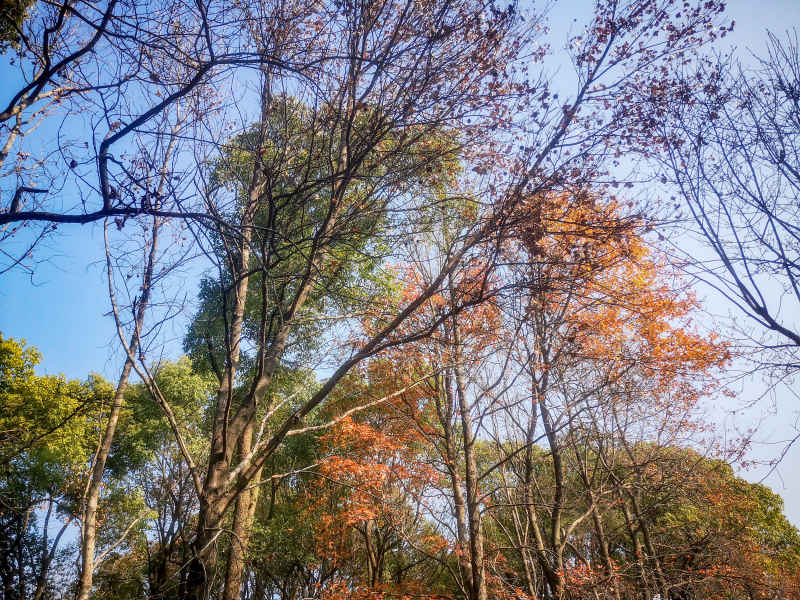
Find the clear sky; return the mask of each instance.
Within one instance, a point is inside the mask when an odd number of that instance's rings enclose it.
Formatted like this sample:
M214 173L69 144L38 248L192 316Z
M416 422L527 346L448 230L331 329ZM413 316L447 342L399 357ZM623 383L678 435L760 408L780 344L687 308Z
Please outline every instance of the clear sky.
M63 373L72 378L83 378L91 371L100 373L111 379L115 379L122 359L116 350L111 318L104 316L109 309L102 264L96 262L102 255L102 230L100 225L64 226L59 236L39 252L50 259L37 267L33 277L19 271L0 276L0 329L4 336L23 338L41 350L44 358L40 372ZM751 48L758 53L764 48L766 28L780 34L794 26L800 26L800 0L728 1L728 15L737 22L734 32L724 43L738 46L743 60L748 56L743 48ZM789 452L776 472L765 481L786 499L786 513L796 525L800 525L800 478L795 474L800 468L800 444ZM800 404L784 392L775 397L776 412L764 421L758 438L767 441L778 441L790 434L800 409ZM591 14L588 0L562 0L555 4L551 17L552 32L563 40L570 26L575 33ZM750 381L742 388L742 401L764 393L760 381ZM755 448L754 457L764 459L774 456L781 447L765 445ZM743 472L747 478L758 481L765 473L765 469ZM709 297L713 312L727 311L718 301ZM4 60L0 67L0 81L6 81L7 68ZM740 414L736 422L753 418L754 413ZM761 403L758 414L771 407L769 403ZM0 90L0 102L5 100L6 87ZM194 297L194 290L186 289L188 297ZM194 285L187 279L187 287Z

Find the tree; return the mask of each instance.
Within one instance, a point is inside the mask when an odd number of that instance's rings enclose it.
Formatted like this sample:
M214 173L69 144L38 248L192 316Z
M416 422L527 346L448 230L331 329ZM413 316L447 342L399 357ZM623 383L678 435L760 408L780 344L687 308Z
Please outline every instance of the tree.
M526 75L542 52L535 39L538 18L526 23L515 4L499 7L490 1L460 0L435 7L417 2L273 3L270 2L169 4L151 20L123 19L113 36L91 19L81 21L99 36L118 65L113 81L81 91L101 126L85 170L98 169L94 190L85 184L87 204L57 211L42 196L40 210L22 210L16 191L0 224L87 222L112 216L121 230L136 216L162 219L191 240L190 247L210 265L186 345L195 360L215 373L218 384L209 425L207 455L191 447L153 369L154 359L120 335L128 359L169 422L199 501L184 596L197 599L210 594L230 514L237 539L245 539L264 466L292 438L336 423L341 415L330 414L328 424L307 422L353 370L391 350L425 339L487 297L459 287L463 278L486 282L500 266L505 242L535 216L519 207L574 182L587 184L608 168L609 149L621 152L633 142L643 107L633 91L658 84L685 52L704 42L722 6L715 2L699 2L694 9L676 15L668 2L598 2L591 28L575 44L576 87L569 100L561 104L546 78ZM285 394L275 380L287 368L310 372L325 366L329 376L306 395ZM470 488L474 594L483 598L478 485L473 471ZM164 170L150 152L169 136L181 140L165 192L155 192ZM444 247L430 244L430 235L450 214L430 207L459 204L464 215ZM224 595L230 598L240 594L242 556L231 546ZM244 74L240 103L222 84L230 73ZM413 319L430 300L451 294L431 319ZM176 133L166 126L187 110L192 118ZM469 437L469 406L458 408L464 437ZM414 272L425 274L423 286L409 285ZM47 67L38 83L51 81ZM465 458L474 471L475 455Z
M782 500L763 485L749 483L735 476L730 466L720 461L706 459L689 450L670 448L665 451L670 455L659 475L653 468L647 478L666 477L670 485L655 484L665 491L656 493L661 499L643 497L641 517L647 521L653 546L660 557L667 588L673 597L708 597L714 594L725 594L733 598L755 598L790 597L797 592L798 532L782 515Z
M11 338L0 338L0 388L2 447L0 462L0 518L5 557L0 568L4 598L43 598L51 584L50 568L59 556L59 544L68 528L79 520L81 489L85 476L85 458L90 455L97 428L97 421L110 394L109 385L95 376L84 382L67 380L62 376L37 376L33 370L41 358L38 352ZM57 518L62 524L52 529Z
M619 598L617 577L601 514L615 484L613 473L616 463L613 449L634 444L639 440L656 440L665 444L682 443L699 429L693 413L699 399L716 388L715 373L730 359L726 345L692 331L689 318L697 303L677 288L667 263L649 251L642 237L648 227L640 217L626 217L618 201L586 198L584 189L571 194L533 200L521 209L532 211L533 217L519 229L517 239L508 245L508 260L521 292L508 303L507 354L514 365L515 378L525 385L511 385L495 402L492 437L501 460L493 477L492 504L508 515L498 525L506 543L517 549L521 573L515 583L535 595L543 586L549 597L562 598L577 594L570 576L572 561L597 562L596 573L588 580L607 586L602 593ZM578 539L586 521L594 522L597 555L584 559ZM578 504L572 496L576 493L586 495Z
M388 339L395 329L442 286L464 258L497 235L523 190L553 186L567 163L588 166L592 143L575 160L566 158L567 147L585 135L578 131L596 121L576 117L580 107L607 103L614 92L652 75L644 67L672 56L676 46L687 48L702 41L692 26L669 42L669 51L655 43L640 54L630 49L623 40L641 29L662 31L668 17L654 5L628 7L622 11L599 9L595 30L578 60L581 71L579 90L572 105L548 114L530 137L546 140L527 152L528 156L506 175L496 171L473 221L441 256L439 270L419 295L385 313L385 324L340 362L319 390L269 437L263 438L235 467L232 457L239 440L247 437L272 376L311 297L335 289L333 278L345 270L352 270L384 247L402 256L398 238L386 235L385 224L397 222L408 244L413 241L421 206L412 193L428 198L426 176L435 161L465 155L478 174L499 157L479 144L490 138L493 126L508 126L515 97L530 88L513 83L513 59L526 49L529 39L513 8L492 11L479 4L465 3L446 7L431 20L416 6L354 4L333 15L309 14L320 31L336 31L346 45L333 55L352 57L353 48L360 48L360 58L328 61L318 75L324 87L292 77L306 125L300 139L291 124L296 109L273 110L274 90L286 75L278 69L266 69L259 84L261 118L254 132L241 139L253 165L226 204L239 221L218 233L227 257L220 278L218 297L222 300L226 338L210 347L225 349L222 360L217 359L220 387L209 469L198 488L201 504L196 573L198 589L205 585L203 561L213 564L213 541L224 512L257 473L268 456L313 408L319 405L351 368L387 346L403 344L403 339ZM247 400L234 409L232 390L244 335L253 335L256 370ZM262 288L259 325L247 331L244 318L251 282L259 277ZM690 17L696 25L717 13L719 7L707 3ZM625 71L602 93L597 85L602 73L617 72L616 67ZM350 256L339 255L341 244L356 244ZM221 188L214 186L208 205L218 204ZM258 229L258 218L266 218L271 227ZM290 260L299 260L299 268L285 269ZM621 50L605 64L611 47ZM283 41L286 31L268 33ZM441 135L456 130L461 139ZM367 70L364 60L381 65ZM286 23L306 31L286 17ZM624 114L613 115L621 125Z
M782 371L792 372L797 369L800 332L792 317L800 307L800 266L797 194L800 184L800 49L796 31L783 39L769 33L767 53L750 69L731 57L706 62L697 72L676 76L675 85L654 101L654 116L660 119L664 148L664 180L676 185L681 201L686 202L700 238L707 244L715 260L692 265L700 277L715 288L765 335L756 334L756 340L771 358L758 358ZM702 79L706 85L695 85Z
M190 538L197 507L191 476L168 424L163 419L160 408L153 400L146 386L138 382L127 388L108 465L109 471L125 473L123 492L142 499L139 513L123 517L123 528L136 518L136 528L127 535L125 546L119 545L103 552L105 559L96 565L97 577L93 593L101 597L145 597L160 600L180 597L186 578L182 567L190 557ZM196 454L202 456L207 429L208 403L213 384L210 378L194 369L189 360L184 358L176 362L160 364L154 374L181 424L181 435ZM108 536L108 523L99 532Z
M117 301L113 252L111 247L108 219L104 225L108 289L118 336L126 355L116 387L105 430L91 461L91 475L84 494L81 534L81 564L78 600L88 600L91 591L95 567L95 552L97 528L96 516L106 464L110 455L136 355L147 344L146 319L155 287L160 279L169 271L164 254L159 245L161 230L165 228L165 221L156 215L145 220L143 230L144 239L132 262L124 265L127 271L124 281L130 298L131 283L138 285L130 306L132 317L130 324L121 313L122 308ZM175 147L172 139L162 151L162 166L158 174L158 184L155 190L156 195L162 195L167 185L167 170ZM159 155L159 149L151 149L151 157ZM138 264L141 259L143 266L139 274ZM120 257L116 261L116 267L120 266ZM162 265L157 274L156 265ZM126 338L125 331L126 327L129 331ZM138 277L132 283L135 273ZM174 134L177 129L177 124L173 129Z
M725 462L709 459L691 450L665 445L637 444L633 455L619 456L613 465L622 485L610 490L601 479L595 479L593 486L587 489L577 453L566 455L566 516L573 519L583 514L595 515L570 528L562 574L566 599L587 597L633 599L664 593L670 599L792 597L796 592L797 531L781 514L781 501L765 487L739 479ZM507 559L502 563L511 582L523 580L519 549L508 545L508 534L518 527L515 513L517 505L506 503L506 493L501 493L488 536L498 536L497 544ZM545 491L553 483L544 448L537 448L535 470L540 488ZM587 438L583 455L597 458L596 449ZM544 583L540 580L532 593L550 598ZM542 513L542 523L547 523L547 499L534 508ZM610 561L613 569L610 578L605 564ZM512 480L504 479L503 485L513 485ZM647 467L641 472L636 463ZM518 490L512 497L524 494Z
M233 188L239 222L216 233L223 253L217 294L223 310L216 309L225 337L209 347L223 349L222 359L214 357L220 382L209 468L204 481L197 479L201 505L197 542L198 562L193 568L199 591L205 584L203 561L213 566L213 542L227 506L235 501L278 445L357 363L379 350L387 334L416 307L406 307L354 354L345 358L331 378L281 425L248 448L240 444L257 431L257 410L270 402L270 381L304 319L315 317L311 309L324 298L327 312L320 315L322 324L348 305L356 310L375 299L366 294L347 298L354 287L341 288L343 278L353 277L373 289L369 267L396 238L384 230L395 214L420 210L416 192L426 198L436 183L440 164L453 156L457 148L449 136L435 138L452 120L452 111L476 110L490 97L487 88L490 66L479 64L466 50L475 32L496 28L496 39L478 45L479 57L495 52L514 23L511 12L499 12L489 21L480 16L478 5L449 6L430 23L421 7L384 6L388 13L378 18L380 7L363 5L336 15L331 27L344 27L346 43L363 45L362 56L383 57L381 69L371 70L350 61L331 64L329 87L308 89L314 101L272 98L273 73L262 78L261 119L251 134L238 139L247 162ZM247 338L256 343L248 395L235 407L233 385L239 369L241 343ZM450 100L432 105L436 82L448 83ZM258 306L255 325L247 328L245 312L248 301ZM236 446L243 449L238 466L233 461ZM222 187L213 188L214 198L223 195ZM469 72L468 64L481 67Z
M439 491L452 514L455 527L441 538L452 539L459 569L453 576L464 598L487 598L489 593L485 564L484 520L482 514L485 509L480 481L491 466L485 466L480 470L478 461L483 422L504 374L492 372L503 331L499 308L491 299L497 292L495 282L491 281L492 269L476 261L464 273L450 277L446 288L431 298L406 326L416 329L422 325L435 329L433 334L392 353L392 364L396 373L394 387L403 391L399 410L428 444L428 460L440 474ZM412 295L427 284L424 274L418 273L411 280L405 293Z
M436 475L423 458L426 448L419 433L409 426L402 411L397 411L393 402L338 419L336 425L319 439L327 454L315 472L321 479L321 491L308 494L307 509L309 513L323 509L316 516L317 553L331 562L338 574L325 585L322 596L331 599L350 594L405 595L435 596L438 565L428 558L443 554L448 545L428 524L420 520L422 503ZM382 387L393 379L383 377L382 365L374 365L366 382L346 382L342 389L344 404L352 406L365 395L373 399L382 395Z

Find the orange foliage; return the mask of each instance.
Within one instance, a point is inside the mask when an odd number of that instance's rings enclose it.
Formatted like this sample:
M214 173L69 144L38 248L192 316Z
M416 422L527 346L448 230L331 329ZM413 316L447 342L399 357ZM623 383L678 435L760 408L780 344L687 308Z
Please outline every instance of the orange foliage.
M344 598L378 599L384 596L426 598L419 585L412 577L399 584L386 582L384 554L392 547L407 543L434 555L448 550L448 543L441 537L421 530L418 516L411 512L410 506L419 506L425 489L436 474L420 457L422 439L418 431L408 426L395 409L400 399L393 399L339 420L319 441L326 456L317 470L323 484L306 494L306 512L315 512L317 553L340 568L341 576L321 590L321 597L329 599ZM351 379L341 389L337 409L369 402L397 384L390 376L391 370L381 361L374 361L366 371Z
M650 248L644 236L649 229L642 219L624 216L624 207L614 200L602 201L580 192L530 200L523 211L517 239L506 248L518 277L528 289L527 316L532 321L543 319L549 329L549 363L541 360L532 366L540 373L555 367L554 360L563 368L577 369L615 392L605 401L623 403L628 409L633 398L646 396L648 410L668 414L673 431L698 426L684 417L701 398L722 389L714 375L731 360L731 348L714 334L702 332L693 325L692 314L701 307L664 254Z

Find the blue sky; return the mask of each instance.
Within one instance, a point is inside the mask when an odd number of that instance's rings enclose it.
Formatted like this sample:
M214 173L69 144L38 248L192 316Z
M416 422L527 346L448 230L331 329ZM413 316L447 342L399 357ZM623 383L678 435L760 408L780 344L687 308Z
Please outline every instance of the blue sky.
M98 372L110 379L115 379L122 360L116 347L111 318L105 316L109 308L104 276L104 265L96 262L102 255L102 226L94 225L63 227L59 236L40 252L49 259L37 267L33 277L19 271L0 276L0 331L6 336L26 339L28 343L39 348L44 357L40 372L63 373L69 377L82 378L90 372ZM724 43L760 52L764 46L767 27L778 34L793 26L800 26L800 0L777 0L757 2L735 0L728 3L728 16L736 21L736 28ZM770 403L764 403L754 412L739 414L737 422L742 423L766 413L759 439L776 442L791 433L800 405L784 391L774 397L775 414L769 415ZM765 481L786 499L786 511L795 524L800 525L800 478L793 475L800 467L800 445L791 450L778 469ZM576 31L590 13L587 0L562 1L556 3L551 15L553 33L563 39L570 25ZM745 401L763 393L763 384L756 379L743 385L741 399ZM754 457L766 460L780 450L780 446L764 445L755 447ZM707 297L712 312L726 313L728 309L715 298ZM758 481L766 472L764 468L743 472L747 478ZM8 75L5 64L0 65L0 81L4 81ZM717 407L716 414L723 415L728 407ZM0 90L0 101L5 100L6 87ZM188 297L194 297L194 290L186 289ZM743 61L747 56L746 52L739 52ZM194 285L187 279L187 289Z

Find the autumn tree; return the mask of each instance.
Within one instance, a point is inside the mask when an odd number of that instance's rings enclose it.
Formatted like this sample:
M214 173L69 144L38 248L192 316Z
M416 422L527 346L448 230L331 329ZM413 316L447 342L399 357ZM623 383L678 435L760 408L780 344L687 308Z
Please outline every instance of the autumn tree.
M379 349L387 334L380 332L339 365L332 377L284 423L254 443L246 440L257 432L257 409L272 401L265 395L276 370L305 321L317 318L321 326L335 322L340 310L360 310L364 303L376 301L370 265L398 239L385 229L403 212L411 216L444 176L441 172L458 151L454 135L442 135L457 113L482 110L491 97L489 60L517 24L511 11L498 11L488 20L476 4L449 8L430 22L422 7L398 7L361 5L334 15L317 15L330 30L342 28L343 55L360 43L362 56L383 56L381 69L365 69L361 61L333 63L320 74L329 83L293 97L273 94L278 73L265 73L260 83L262 120L248 133L235 141L242 146L231 157L244 163L240 168L230 164L229 179L209 189L211 202L237 200L231 207L239 221L214 233L220 247L219 318L224 336L213 348L224 350L216 361L220 384L209 470L197 483L201 501L197 565L193 568L200 588L206 584L201 562L211 555L218 522L284 437L323 399L350 368ZM233 389L243 341L254 340L252 382L245 398L235 407ZM390 317L384 329L391 331L415 306L409 306ZM247 302L256 303L253 327L246 325ZM310 24L299 20L292 25L303 32ZM235 465L233 451L238 444L241 460ZM359 297L349 278L363 287ZM447 91L447 103L433 100ZM438 80L447 89L440 92L434 86ZM317 317L313 307L325 300ZM465 50L474 44L475 59Z
M425 500L436 474L426 460L427 449L424 438L407 421L404 410L399 410L400 394L395 393L387 400L363 409L364 399L381 400L396 381L385 371L396 365L379 361L369 366L367 373L358 373L345 382L331 406L349 407L320 438L324 457L314 472L320 478L321 492L311 493L308 498L316 505L324 507L317 517L316 537L319 556L325 556L337 568L337 574L323 589L322 597L333 598L358 594L383 596L411 594L429 597L441 591L442 567L429 557L445 556L450 546L423 517Z
M667 592L672 597L700 598L726 594L733 598L749 598L790 597L797 593L796 565L798 560L798 532L781 514L782 500L763 485L749 483L735 476L730 466L719 460L710 460L693 451L667 447L660 451L665 455L659 466L649 467L642 482L655 488L651 498L642 494L642 505L639 514L643 522L638 528L641 532L648 530L651 545L659 558Z
M699 2L678 14L670 1L598 2L586 33L574 40L575 89L556 92L538 62L546 51L535 39L540 15L524 15L516 4L460 0L442 5L412 2L278 3L170 3L121 19L122 4L85 5L91 17L60 4L48 21L26 21L39 27L42 51L23 63L34 75L12 99L6 121L40 101L39 92L53 89L64 68L76 64L70 118L87 118L94 127L84 149L58 146L58 181L77 185L63 208L50 196L6 177L7 201L0 223L12 228L30 223L84 223L109 217L126 236L137 217L164 220L202 259L207 272L186 346L196 363L214 373L218 383L209 421L207 450L192 448L154 369L157 345L136 351L129 335L119 335L125 355L169 423L199 504L183 596L207 598L224 551L229 553L223 597L240 596L242 561L264 466L288 441L321 424L308 421L355 368L389 350L404 347L448 328L450 348L459 349L457 315L487 299L465 280L488 283L509 238L535 219L535 210L519 210L530 199L541 199L570 183L587 185L609 168L609 157L641 143L643 103L635 91L659 86L671 66L715 34L721 3ZM466 457L471 536L472 597L485 598L476 456ZM284 393L275 379L291 368L327 376L305 394ZM459 204L464 216L443 245L430 244L430 234L447 213L430 207ZM469 402L463 393L456 413L467 448L475 448ZM50 30L65 37L74 16L77 32L73 46L64 38L56 68L49 55ZM167 139L179 140L175 159L165 168L151 152ZM447 299L430 318L413 320L419 310L439 295ZM469 358L456 352L443 363L453 375ZM246 543L228 545L226 525L231 517L233 537ZM413 285L405 273L425 273L423 285ZM181 115L190 115L177 132L168 127ZM113 69L99 68L102 52L112 59ZM36 173L42 159L22 156Z
M586 191L576 190L571 194L533 200L523 210L533 211L508 248L508 260L521 291L507 307L512 324L505 329L515 334L508 351L524 386L510 388L493 423L495 445L509 460L498 466L493 497L498 506L508 506L513 519L501 525L508 542L519 548L524 577L517 582L534 594L535 581L545 580L549 596L559 598L569 596L569 567L576 545L574 534L585 520L593 520L599 529L614 462L598 462L596 444L601 448L640 439L658 439L666 443L679 443L698 429L691 415L700 398L714 389L713 373L729 359L725 345L694 333L689 325L695 301L681 292L663 260L650 253L642 237L647 225L637 216L626 217L618 202L585 196ZM612 556L600 530L601 579L613 589L615 576ZM582 511L570 500L570 473L577 469L587 497ZM548 472L546 485L539 482L543 471ZM539 442L547 448L545 455L538 451Z
M480 482L484 474L479 468L479 441L487 408L498 384L503 381L502 373L489 375L503 331L498 308L490 299L497 291L487 264L475 263L462 276L450 278L446 289L431 298L408 325L414 327L435 327L433 335L392 353L392 363L397 371L395 388L403 391L398 409L428 445L427 460L439 474L438 488L454 521L452 530L439 535L451 540L459 568L451 575L465 598L487 598L489 588L484 564L486 552L483 530L484 505ZM416 273L405 293L414 295L419 287L426 285L424 273Z

